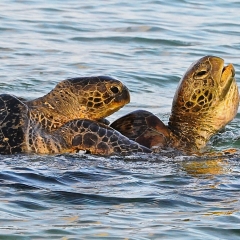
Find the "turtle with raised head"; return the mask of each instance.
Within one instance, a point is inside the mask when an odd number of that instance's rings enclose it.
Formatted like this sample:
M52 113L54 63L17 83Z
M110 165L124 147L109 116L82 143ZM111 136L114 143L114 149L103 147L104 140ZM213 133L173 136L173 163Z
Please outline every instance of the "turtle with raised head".
M149 149L134 142L125 137L115 130L107 126L102 119L108 116L122 107L130 101L130 96L127 87L118 80L110 77L102 76L96 77L88 77L68 79L63 81L56 85L54 89L44 96L31 101L22 101L16 97L8 94L4 94L0 95L0 154L29 153L55 153L76 152L80 150L84 150L90 153L95 154L107 155L114 154L128 154L136 152L151 152Z
M173 100L171 114L169 120L168 127L153 114L147 111L141 110L135 111L124 116L113 122L110 126L123 134L130 139L155 151L159 152L163 148L169 147L180 150L186 153L197 153L203 151L209 139L234 118L237 113L239 102L239 96L238 87L235 78L235 71L232 63L224 67L224 60L218 57L212 56L206 56L191 65L182 78L178 86Z

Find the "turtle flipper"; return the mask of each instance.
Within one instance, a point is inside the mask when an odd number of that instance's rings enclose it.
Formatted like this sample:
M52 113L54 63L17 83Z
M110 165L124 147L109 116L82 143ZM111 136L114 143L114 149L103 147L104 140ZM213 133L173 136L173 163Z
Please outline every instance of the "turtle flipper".
M91 154L104 155L127 155L135 153L151 153L151 150L145 147L140 145L124 136L116 130L101 123L89 120L75 120L66 124L60 129L56 132L62 132L62 136L70 147L73 152L80 150L85 150Z
M136 110L120 118L113 122L110 126L128 138L148 148L157 147L166 147L169 141L170 137L170 132L169 130L160 119L153 114L147 111L143 110Z
M95 121L83 119L70 121L59 128L53 132L49 132L41 131L37 130L36 133L31 133L29 145L29 150L34 152L41 153L59 153L70 152L72 153L77 152L80 150L84 150L88 153L99 155L129 155L135 153L151 153L151 150L129 139L114 129L103 124Z

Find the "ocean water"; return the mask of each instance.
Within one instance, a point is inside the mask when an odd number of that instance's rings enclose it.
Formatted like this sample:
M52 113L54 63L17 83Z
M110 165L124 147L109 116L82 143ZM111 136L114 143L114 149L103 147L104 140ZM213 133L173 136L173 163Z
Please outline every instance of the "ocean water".
M235 0L213 1L174 0L170 1L152 0L130 1L101 1L91 0L87 1L1 0L0 8L0 93L8 93L29 99L39 97L50 91L58 82L69 77L99 75L110 75L118 78L126 84L131 93L131 102L119 111L108 118L111 121L134 109L145 109L151 111L167 123L173 96L179 80L191 63L206 55L215 55L225 59L226 64L233 63L236 71L236 78L240 87L240 2ZM0 239L59 239L63 240L84 239L207 239L240 239L240 156L238 151L234 154L220 157L170 156L156 155L152 156L104 157L77 154L71 155L28 155L0 156ZM209 145L215 152L230 148L240 149L240 114L229 125L212 139Z

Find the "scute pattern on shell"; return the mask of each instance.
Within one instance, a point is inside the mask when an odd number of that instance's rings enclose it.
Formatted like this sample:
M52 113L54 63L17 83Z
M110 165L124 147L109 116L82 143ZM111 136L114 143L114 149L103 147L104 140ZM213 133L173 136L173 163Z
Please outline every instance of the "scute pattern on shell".
M2 94L1 96L0 94L0 124L1 128L0 129L0 154L12 154L22 152L23 143L24 139L24 112L26 112L27 108L28 107L17 98L11 95L6 94Z

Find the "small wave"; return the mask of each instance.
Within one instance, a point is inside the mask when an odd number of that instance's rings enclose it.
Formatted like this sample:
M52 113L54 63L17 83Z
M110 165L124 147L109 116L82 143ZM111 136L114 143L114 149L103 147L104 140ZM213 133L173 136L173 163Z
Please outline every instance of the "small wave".
M183 46L181 47L188 46L192 46L192 43L184 41L169 39L167 41L167 39L140 37L112 36L108 36L110 37L73 37L68 39L72 41L87 42L101 42L99 41L110 42L129 43L129 42L134 43L142 43L155 45L160 46Z

